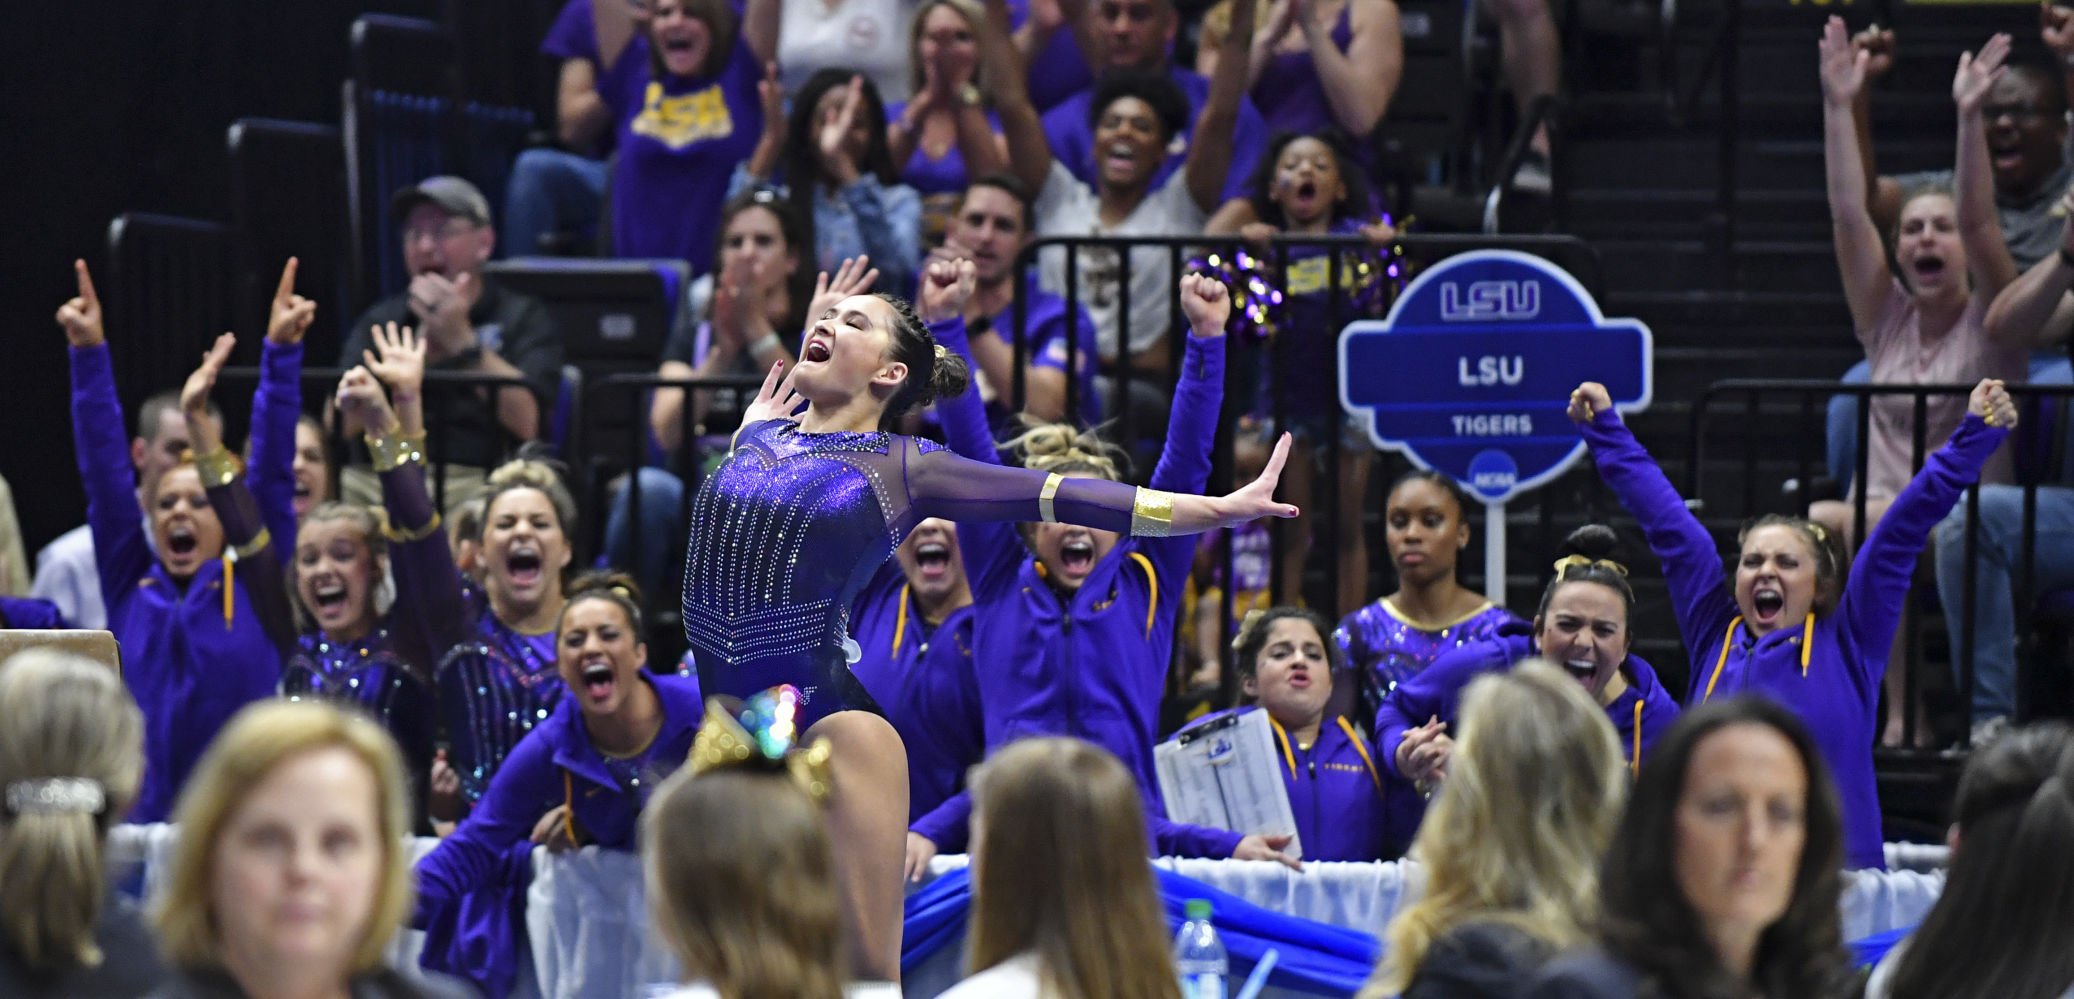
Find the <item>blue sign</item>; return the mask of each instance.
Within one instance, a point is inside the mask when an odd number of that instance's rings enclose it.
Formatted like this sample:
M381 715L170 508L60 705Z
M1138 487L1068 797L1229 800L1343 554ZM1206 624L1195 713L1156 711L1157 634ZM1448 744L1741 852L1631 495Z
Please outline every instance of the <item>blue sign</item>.
M1646 409L1651 395L1652 337L1646 326L1633 319L1606 319L1585 289L1567 272L1543 258L1509 250L1479 250L1448 257L1423 272L1403 291L1386 319L1351 322L1341 333L1339 390L1343 408L1364 423L1378 448L1402 451L1421 467L1444 472L1487 503L1502 503L1557 476L1584 453L1585 446L1566 413L1570 393L1585 380L1605 384L1618 412Z

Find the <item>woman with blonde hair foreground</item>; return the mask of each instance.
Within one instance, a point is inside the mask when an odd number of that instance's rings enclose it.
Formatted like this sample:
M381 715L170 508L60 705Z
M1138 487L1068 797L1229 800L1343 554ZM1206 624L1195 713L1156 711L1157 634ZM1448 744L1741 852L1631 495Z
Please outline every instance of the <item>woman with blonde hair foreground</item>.
M1607 715L1576 680L1544 660L1528 660L1510 672L1486 674L1471 683L1462 701L1462 737L1451 755L1447 782L1434 801L1413 843L1411 854L1428 873L1424 895L1394 918L1386 933L1387 954L1361 999L1512 996L1552 954L1585 942L1596 917L1599 862L1619 817L1628 779L1623 757Z
M129 906L109 896L103 847L107 826L122 819L137 796L143 768L142 714L113 669L82 657L52 650L30 649L0 663L0 785L4 785L5 812L0 817L0 995L130 997L146 995L165 976L143 922Z
M411 907L410 868L404 842L410 813L400 752L377 722L323 703L268 701L244 709L224 728L201 759L175 813L180 832L164 897L155 916L162 949L179 974L175 983L154 994L161 999L339 997L358 999L458 999L470 995L457 984L429 981L384 965L384 952Z
M1011 744L980 766L970 782L974 799L972 902L966 960L974 975L942 995L942 999L1179 999L1179 984L1167 945L1167 930L1146 853L1144 807L1136 781L1119 760L1101 748L1076 738L1032 738Z
M839 999L845 994L842 911L823 802L829 792L828 743L796 749L799 730L790 704L774 690L755 696L735 715L711 703L692 751L691 762L659 786L642 817L644 875L651 924L682 965L689 984L670 999ZM851 996L871 995L869 987L857 986Z

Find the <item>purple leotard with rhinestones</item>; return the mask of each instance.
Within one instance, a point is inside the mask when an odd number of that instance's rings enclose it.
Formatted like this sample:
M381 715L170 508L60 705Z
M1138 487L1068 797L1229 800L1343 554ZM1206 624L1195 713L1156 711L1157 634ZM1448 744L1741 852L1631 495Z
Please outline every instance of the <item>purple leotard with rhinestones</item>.
M967 460L930 441L882 432L805 433L789 421L775 420L745 426L731 455L701 488L693 504L682 615L704 693L744 697L785 682L802 689L805 726L842 709L879 710L849 669L847 617L855 598L914 525L929 516L953 520L1036 521L1046 473ZM1135 491L1132 486L1090 478L1066 478L1054 495L1054 514L1061 521L1120 532L1129 531Z
M1402 681L1416 674L1444 653L1468 643L1492 638L1500 625L1520 620L1512 611L1487 604L1470 615L1433 630L1423 628L1399 614L1385 597L1346 616L1332 637L1345 654L1348 665L1362 681L1365 697L1372 700L1371 711Z

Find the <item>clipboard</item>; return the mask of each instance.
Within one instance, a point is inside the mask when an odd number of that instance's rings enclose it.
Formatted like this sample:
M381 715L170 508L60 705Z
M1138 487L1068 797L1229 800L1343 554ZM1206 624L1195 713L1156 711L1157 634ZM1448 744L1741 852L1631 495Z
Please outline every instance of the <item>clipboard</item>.
M1256 710L1225 715L1194 727L1154 748L1154 763L1168 817L1175 821L1250 834L1290 834L1293 840L1283 852L1297 860L1303 854L1285 784L1280 772L1281 761L1266 712Z

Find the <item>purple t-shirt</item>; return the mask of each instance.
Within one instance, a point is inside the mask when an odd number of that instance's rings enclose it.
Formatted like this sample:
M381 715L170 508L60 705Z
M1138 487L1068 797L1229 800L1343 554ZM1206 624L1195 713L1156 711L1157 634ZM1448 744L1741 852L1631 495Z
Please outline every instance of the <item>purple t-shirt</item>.
M629 92L638 99L640 86L645 83L649 63L647 38L638 33L633 36L618 61L611 67L602 66L596 35L591 0L566 0L540 46L541 53L561 60L582 59L591 63L597 75L597 91L618 117L625 113Z
M1093 187L1098 181L1093 155L1093 128L1090 110L1096 89L1091 86L1076 93L1043 115L1042 122L1053 157L1076 177ZM1233 148L1222 200L1245 197L1249 189L1249 172L1259 160L1268 136L1266 123L1250 99L1242 97L1232 138ZM1209 78L1176 65L1168 71L1189 102L1188 120L1184 123L1179 142L1172 145L1166 159L1153 176L1150 186L1155 191L1182 165L1200 113L1209 93Z
M1093 76L1078 48L1072 31L1063 25L1053 32L1046 45L1028 60L1027 75L1028 96L1040 113L1048 111L1093 84ZM1008 0L1012 27L1019 30L1028 18L1028 0Z
M641 74L615 72L620 95L608 97L620 118L617 130L619 154L614 164L611 225L615 257L686 259L695 274L711 272L720 211L734 166L751 154L764 124L756 86L762 71L747 44L738 39L728 63L716 77L648 79L645 49L641 54ZM620 61L623 66L635 55L631 49Z
M924 196L961 193L969 183L968 170L960 148L955 140L942 157L931 158L918 140L909 159L901 168L899 180ZM909 102L902 101L887 105L886 112L889 121L899 120ZM1000 134L1001 126L997 115L988 110L986 116L993 133Z
M1027 334L1024 347L1029 365L1066 371L1069 356L1067 303L1064 298L1040 288L1033 273L1025 288ZM1090 427L1100 421L1100 401L1094 381L1098 355L1094 322L1082 304L1077 327L1078 354L1074 358L1078 372L1075 400L1079 420ZM1012 305L988 320L1006 342L1014 344L1015 310ZM1007 393L1009 386L997 386L997 390Z

